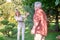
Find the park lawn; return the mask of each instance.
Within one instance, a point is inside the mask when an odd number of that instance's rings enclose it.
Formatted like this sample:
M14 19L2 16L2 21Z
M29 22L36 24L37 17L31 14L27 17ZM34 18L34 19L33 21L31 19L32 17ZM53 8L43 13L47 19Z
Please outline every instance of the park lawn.
M46 38L46 40L57 40L56 37L56 36L60 34L60 32L48 32L48 34ZM25 35L25 40L33 40L34 35L31 35L30 31L26 30ZM1 36L5 39L3 40L17 40L17 38L15 37L11 38L13 37L7 37ZM21 36L20 35L20 37L21 37Z
M56 37L56 36L60 35L60 32L49 32L46 38L46 40L57 40Z
M50 32L52 31L48 32L48 35L46 36L46 40L57 40L56 37L58 35L60 35L60 32ZM25 40L34 40L34 35L32 35L30 31L32 30L28 28L30 27L27 27L25 31ZM5 39L3 40L17 40L17 35L14 35L14 37L5 37L5 36L0 34L0 39L0 40L1 40ZM21 39L21 36L20 37ZM1 38L4 38L2 39Z

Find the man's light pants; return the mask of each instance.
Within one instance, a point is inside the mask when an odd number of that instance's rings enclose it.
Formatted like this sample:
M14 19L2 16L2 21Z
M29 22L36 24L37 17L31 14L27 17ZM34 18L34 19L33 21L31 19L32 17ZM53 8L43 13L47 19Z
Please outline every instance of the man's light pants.
M45 37L40 34L35 34L34 40L45 40Z
M20 40L20 31L22 28L22 40L24 40L24 36L25 28L25 23L21 22L23 23L18 23L18 27L17 30L18 28L17 36L17 40Z

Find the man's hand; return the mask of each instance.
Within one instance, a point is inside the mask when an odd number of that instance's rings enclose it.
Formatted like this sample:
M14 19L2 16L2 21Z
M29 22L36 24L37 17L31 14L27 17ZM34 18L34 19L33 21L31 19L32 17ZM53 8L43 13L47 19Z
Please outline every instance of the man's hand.
M32 29L31 32L31 34L35 34L35 29Z

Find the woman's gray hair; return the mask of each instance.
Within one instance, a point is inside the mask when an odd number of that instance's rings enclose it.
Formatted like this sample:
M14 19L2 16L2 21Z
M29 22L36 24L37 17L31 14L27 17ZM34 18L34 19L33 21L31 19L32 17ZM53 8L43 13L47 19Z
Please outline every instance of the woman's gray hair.
M42 7L42 3L40 2L35 2L34 6L36 7L40 7L41 8Z

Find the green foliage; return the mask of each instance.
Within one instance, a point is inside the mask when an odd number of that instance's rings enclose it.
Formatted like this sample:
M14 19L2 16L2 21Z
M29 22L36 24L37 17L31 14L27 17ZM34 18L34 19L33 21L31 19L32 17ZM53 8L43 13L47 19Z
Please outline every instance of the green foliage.
M55 5L58 5L60 1L58 0L56 0L55 3Z
M29 12L29 16L27 18L25 22L27 27L32 28L33 26L33 16L34 12L33 7L30 7L29 5L25 5L27 6L24 6L24 10L28 12Z
M17 28L13 28L12 31L12 35L16 34L17 32Z
M13 27L17 26L13 23L10 23L7 25L11 25Z
M60 34L60 32L48 32L48 35L47 35L45 40L57 40L56 37L56 36ZM31 40L34 40L34 35L30 34L30 32L26 33L25 34L25 40L29 40L27 39ZM2 40L16 40L17 38L16 39L17 36L13 38L9 37L5 37L3 36L1 37L1 34L0 37L3 38ZM26 30L29 31L29 30L30 29ZM22 37L21 35L20 38Z
M54 9L50 9L49 12L52 16L55 15L56 15L57 11Z
M7 0L0 0L0 5L4 4L6 1Z
M22 0L23 5L30 5L30 6L37 0Z
M6 25L5 28L5 30L8 31L6 32L11 31L12 28L14 28L10 25Z
M28 26L32 28L32 25L33 25L33 20L32 19L33 19L33 14L34 14L34 4L36 1L39 1L42 2L42 6L45 11L47 12L47 14L49 14L53 16L54 15L55 17L56 13L57 13L56 10L54 10L52 9L51 11L50 8L55 8L55 0L50 0L48 1L48 0L22 0L23 6L25 11L28 11L30 13L29 17L27 18L27 20L26 20L27 22L26 22L27 24L26 25L31 25L31 26ZM53 20L54 17L53 18L51 18ZM31 24L28 24L31 23ZM48 10L49 10L49 11ZM32 24L32 25L31 25Z
M4 40L5 39L1 36L0 35L0 40Z
M4 29L0 29L0 32L4 34L5 36L6 34L6 30Z
M4 15L1 13L3 12L1 7L0 9L0 16Z
M2 10L2 13L0 14L4 14L1 16L6 19L10 18L8 17L11 16L10 14L14 15L13 14L15 13L13 13L15 10L16 5L13 3L6 3L0 6Z
M17 5L21 5L21 0L12 0L13 3Z
M13 28L12 31L11 37L12 37L16 38L17 36L17 28Z
M54 23L50 23L49 27L48 28L49 31L55 31L55 24Z
M14 28L15 27L15 24L14 23L4 24L5 25L3 29L0 29L0 32L2 32L5 36L11 37L12 36L12 34L15 34L16 33L16 30ZM6 23L6 22L5 22ZM13 30L14 30L14 31Z
M56 38L58 34L59 36L60 32L51 32L53 31L49 32L46 38L46 40L58 40Z
M6 25L10 22L9 21L5 19L0 22L4 25Z
M31 30L30 28L32 28L33 27L34 2L39 1L39 2L42 2L42 6L43 8L47 12L47 14L49 13L50 15L52 15L52 16L56 14L56 11L54 10L53 9L55 9L55 6L57 6L59 4L58 2L60 2L60 1L57 1L57 0L12 0L12 3L6 3L6 4L3 4L4 3L6 2L3 0L2 1L0 0L0 5L1 5L1 7L0 10L1 12L0 12L0 15L4 15L2 16L4 18L4 20L1 21L2 24L5 25L4 28L0 30L0 32L2 32L4 35L11 36L11 37L15 35L16 36L16 33L17 33L17 28L14 27L16 26L15 24L17 23L14 24L14 23L10 23L8 19L11 15L10 15L10 11L13 16L13 13L11 11L14 11L15 10L15 8L18 8L19 11L21 10L21 12L24 12L25 11L26 12L26 11L30 13L30 15L27 18L25 22L26 23L26 27L28 27L29 29L28 30L29 30L28 32ZM55 30L55 26L53 25L52 24L50 25L51 27L49 27L49 30ZM26 36L27 37L26 40L28 39L28 36L30 37L33 37L29 33L27 33L28 35ZM29 38L29 40L31 40L31 38ZM50 8L52 8L51 10ZM49 10L48 12L47 10ZM53 18L51 18L53 20ZM7 19L6 21L5 19ZM25 10L23 11L23 10ZM2 5L3 4L3 5ZM22 7L23 6L23 7ZM52 26L51 26L52 25ZM30 29L30 30L29 29ZM33 39L33 38L32 39Z
M22 3L25 5L23 6L28 5L31 7L31 6L35 4L33 3L37 1L42 2L42 6L44 10L48 12L47 10L49 10L51 8L56 8L54 7L58 5L55 5L58 3L59 5L59 0L48 0L50 1L46 0L22 0ZM54 13L53 12L53 14L54 14Z

